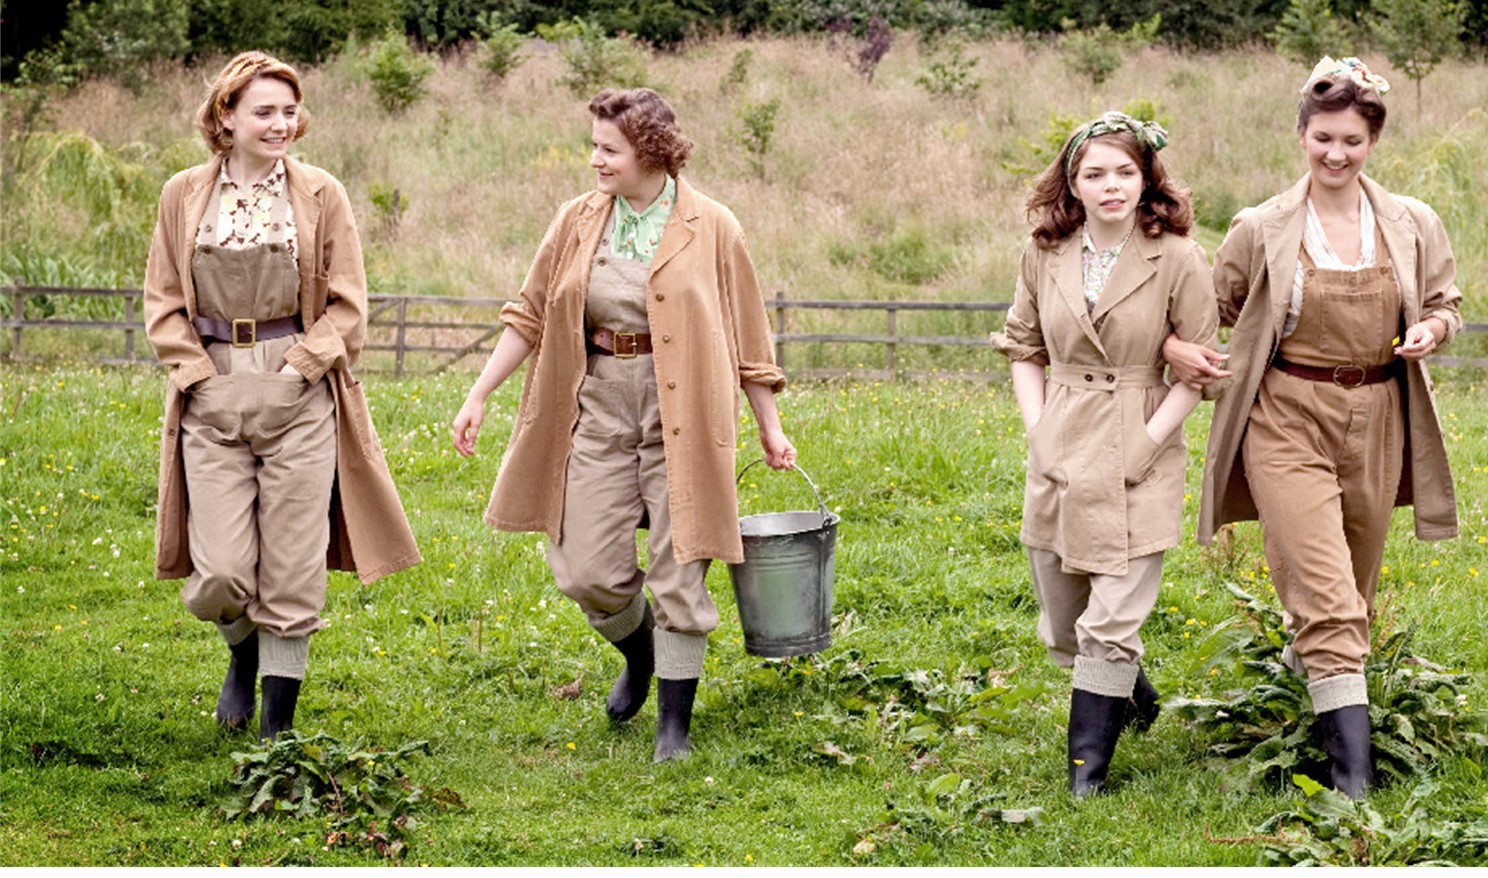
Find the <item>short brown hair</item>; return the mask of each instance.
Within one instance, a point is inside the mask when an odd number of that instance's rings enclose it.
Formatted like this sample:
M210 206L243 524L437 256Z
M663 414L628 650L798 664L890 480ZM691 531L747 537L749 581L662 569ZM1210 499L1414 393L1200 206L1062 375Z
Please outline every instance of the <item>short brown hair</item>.
M595 118L614 123L635 150L642 166L649 170L663 169L668 175L676 177L684 166L694 145L681 131L671 106L658 93L648 88L607 89L600 92L589 102L588 109Z
M1305 133L1311 117L1314 113L1336 112L1352 108L1366 121L1371 141L1377 141L1384 127L1387 113L1385 105L1378 90L1359 86L1350 76L1322 77L1308 86L1299 104L1297 130L1299 134Z
M223 154L230 152L233 144L232 135L223 125L223 117L233 109L244 90L258 78L271 78L280 80L291 86L296 102L303 101L298 75L293 67L263 52L251 51L240 54L227 63L212 82L207 96L197 112L197 126L206 143L214 153ZM296 128L292 140L298 140L307 132L310 119L304 108L300 107L296 117Z
M1120 147L1140 167L1143 177L1143 187L1136 213L1136 224L1147 238L1158 238L1165 231L1184 236L1192 229L1194 219L1189 190L1169 176L1157 152L1141 142L1130 132L1100 134L1084 140L1068 155L1075 138L1069 138L1060 153L1035 182L1026 204L1028 218L1035 226L1031 236L1041 249L1050 250L1061 240L1078 230L1086 219L1084 207L1069 182L1074 173L1066 173L1066 166L1076 171L1091 143L1100 142Z

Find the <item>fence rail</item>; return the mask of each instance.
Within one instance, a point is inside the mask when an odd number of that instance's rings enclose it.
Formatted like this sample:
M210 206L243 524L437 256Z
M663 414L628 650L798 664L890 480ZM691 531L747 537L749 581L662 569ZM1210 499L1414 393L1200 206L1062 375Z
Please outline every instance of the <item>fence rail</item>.
M765 304L774 316L776 361L785 369L792 359L788 347L810 344L866 344L883 348L881 368L789 368L792 378L867 377L891 380L923 377L926 372L900 368L900 347L986 347L986 331L971 335L935 335L901 334L899 316L905 313L981 313L1007 311L1009 303L900 301L790 300L782 291ZM374 294L369 296L369 337L363 351L385 355L391 365L381 366L364 357L363 368L374 372L388 369L400 377L411 369L411 358L434 361L428 369L438 373L489 347L502 328L497 313L509 301L500 299ZM123 356L101 356L103 363L156 363L149 346L139 341L144 331L141 290L32 286L19 282L0 289L0 300L10 304L0 328L9 331L9 359L25 356L25 331L98 330L123 334ZM791 313L812 311L883 312L885 329L882 333L793 332ZM56 317L44 306L53 298L118 300L120 308L102 307L116 318L92 316ZM1488 370L1488 357L1434 356L1433 364ZM936 374L987 380L1006 373L958 370ZM1466 323L1464 333L1488 334L1488 323ZM28 301L32 312L41 316L27 317Z

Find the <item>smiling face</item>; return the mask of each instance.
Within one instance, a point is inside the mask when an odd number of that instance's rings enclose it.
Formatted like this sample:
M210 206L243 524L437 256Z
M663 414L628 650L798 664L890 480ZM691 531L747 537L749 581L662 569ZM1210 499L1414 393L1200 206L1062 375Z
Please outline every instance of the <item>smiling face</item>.
M590 163L596 172L596 189L606 194L624 197L634 209L643 210L656 196L664 185L665 172L661 169L644 167L635 149L616 123L610 120L594 118L592 128L592 150Z
M1124 236L1134 220L1144 186L1143 174L1139 162L1114 140L1098 138L1089 141L1071 182L1074 193L1084 207L1087 225L1101 237Z
M286 155L288 145L294 140L297 127L299 106L293 89L285 80L263 76L253 80L239 95L236 104L222 116L222 127L232 134L232 157L239 165L256 168L271 164Z
M1333 112L1321 112L1312 114L1300 136L1301 145L1307 157L1312 185L1332 190L1343 190L1357 185L1357 180L1376 141L1370 134L1368 121L1356 110L1349 108Z

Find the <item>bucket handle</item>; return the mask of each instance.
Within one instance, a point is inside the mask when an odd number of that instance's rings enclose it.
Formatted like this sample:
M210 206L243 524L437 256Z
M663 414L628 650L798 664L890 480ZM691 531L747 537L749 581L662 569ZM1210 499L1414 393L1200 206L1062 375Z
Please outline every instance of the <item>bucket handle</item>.
M823 527L827 522L830 514L822 500L816 485L806 472L796 463L792 463L790 468L800 474L807 482L814 494L822 517ZM765 461L765 457L759 457L751 462L742 469L736 478L736 485L742 482L743 476L754 466Z

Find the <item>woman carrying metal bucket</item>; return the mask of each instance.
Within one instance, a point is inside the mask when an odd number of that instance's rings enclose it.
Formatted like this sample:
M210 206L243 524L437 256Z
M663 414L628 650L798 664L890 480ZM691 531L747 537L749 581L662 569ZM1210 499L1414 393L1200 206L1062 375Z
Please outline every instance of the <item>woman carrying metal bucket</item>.
M592 627L619 649L627 662L607 698L606 711L618 723L634 717L649 696L652 673L659 677L656 762L687 756L692 710L707 640L719 617L703 581L710 559L743 562L734 476L739 387L751 403L768 465L790 468L796 452L782 430L773 395L785 386L783 372L774 362L769 323L741 229L729 209L703 195L679 176L692 148L668 103L651 89L604 90L589 102L596 189L561 206L538 250L518 299L501 311L507 327L450 428L454 446L464 457L473 454L487 397L531 355L519 412L484 518L496 530L544 532L550 537L547 558L559 588L582 607ZM634 536L639 528L648 529L649 569L638 568Z
M1179 542L1186 456L1181 424L1201 398L1198 389L1163 382L1162 343L1168 335L1213 346L1218 320L1202 248L1187 237L1193 216L1187 192L1168 176L1157 154L1168 137L1162 128L1112 111L1080 127L1036 182L1027 203L1034 229L1023 253L1015 297L1003 332L991 335L994 346L1010 358L1013 388L1027 433L1029 449L1021 539L1027 548L1035 592L1041 608L1038 632L1057 665L1074 668L1068 735L1068 787L1078 797L1102 790L1119 734L1128 725L1144 731L1158 716L1158 695L1139 667L1144 648L1138 632L1158 598L1164 550Z

